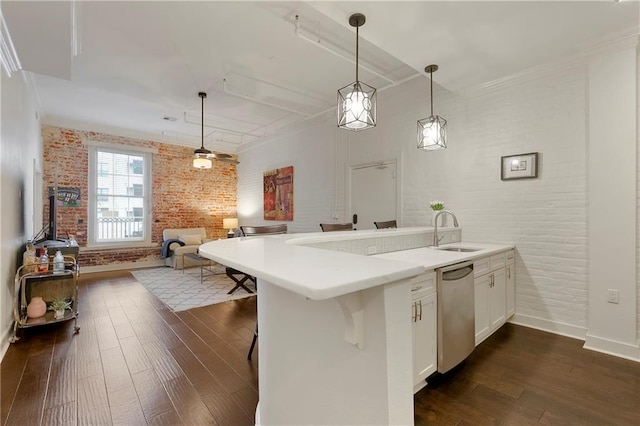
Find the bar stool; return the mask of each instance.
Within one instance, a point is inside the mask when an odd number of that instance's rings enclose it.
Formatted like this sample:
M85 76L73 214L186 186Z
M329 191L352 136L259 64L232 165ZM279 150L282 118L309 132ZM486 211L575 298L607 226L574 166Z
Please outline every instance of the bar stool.
M287 233L287 224L279 224L281 225L258 226L240 226L243 236L248 237L254 237L270 235L283 234ZM248 280L252 280L257 289L257 282L256 278L240 271L237 272L246 276L239 280L238 280L235 288L242 287L247 289L244 283ZM251 361L252 353L256 345L258 334L258 324L256 320L256 324L252 341L248 354L247 359Z
M323 232L336 231L349 230L353 230L353 224L351 223L333 224L335 223L320 223L320 226Z

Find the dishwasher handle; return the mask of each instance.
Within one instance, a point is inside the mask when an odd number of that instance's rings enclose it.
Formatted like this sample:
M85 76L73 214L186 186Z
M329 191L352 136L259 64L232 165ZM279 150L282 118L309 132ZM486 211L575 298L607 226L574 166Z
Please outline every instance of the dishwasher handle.
M458 265L453 265L449 268L443 269L442 272L442 281L455 281L463 278L474 272L473 271L473 263L469 262Z

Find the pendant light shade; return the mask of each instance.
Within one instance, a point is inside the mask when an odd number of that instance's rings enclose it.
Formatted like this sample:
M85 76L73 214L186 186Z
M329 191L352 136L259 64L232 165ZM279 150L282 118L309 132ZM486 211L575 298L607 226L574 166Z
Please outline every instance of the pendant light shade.
M204 148L204 100L207 95L205 92L199 92L198 95L201 99L201 113L202 117L201 126L201 148L195 150L194 153L193 164L192 162L194 168L203 169L208 169L212 168L212 160L215 156L212 152Z
M422 119L417 122L417 148L429 151L431 150L446 149L446 131L447 121L443 118L433 114L433 86L432 73L438 70L438 65L428 65L425 69L430 75L431 114L429 117Z
M350 16L349 23L351 26L356 28L356 81L338 90L337 98L338 118L338 127L353 131L365 130L376 126L376 113L377 93L376 89L358 80L358 60L359 47L358 38L359 34L358 29L365 23L366 19L365 15L357 13Z

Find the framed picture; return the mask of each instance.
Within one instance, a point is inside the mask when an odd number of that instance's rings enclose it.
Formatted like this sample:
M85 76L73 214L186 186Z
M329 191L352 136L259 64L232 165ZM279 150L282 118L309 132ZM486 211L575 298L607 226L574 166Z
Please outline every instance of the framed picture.
M293 221L293 166L289 166L282 168L266 171L263 174L263 192L264 220Z
M530 178L538 178L538 152L533 153L521 154L501 157L501 180L521 179Z

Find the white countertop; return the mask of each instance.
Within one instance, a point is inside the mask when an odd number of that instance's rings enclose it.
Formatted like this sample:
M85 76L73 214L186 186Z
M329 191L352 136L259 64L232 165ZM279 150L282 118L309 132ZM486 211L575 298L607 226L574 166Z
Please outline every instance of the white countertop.
M413 263L421 263L426 271L457 263L473 260L502 252L514 248L513 245L464 242L455 243L442 245L438 248L428 247L385 253L372 256L376 258L394 260ZM441 250L447 247L460 247L480 249L472 252L454 252Z
M481 248L481 250L469 253L445 252L427 248L422 248L369 256L365 256L304 246L301 244L339 239L354 239L385 235L406 235L412 231L407 228L395 230L372 230L319 233L287 234L262 237L250 237L234 238L209 242L200 246L199 253L224 265L237 269L314 300L322 300L336 297L421 274L425 270L480 257L506 250L513 246L502 245L462 243L450 244Z
M213 241L200 246L199 253L224 265L232 267L314 300L323 300L339 296L417 275L423 272L424 268L419 263L401 262L315 248L286 243L286 239L266 237L262 238L252 237Z

